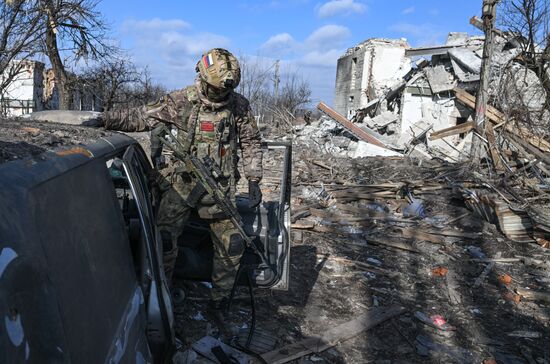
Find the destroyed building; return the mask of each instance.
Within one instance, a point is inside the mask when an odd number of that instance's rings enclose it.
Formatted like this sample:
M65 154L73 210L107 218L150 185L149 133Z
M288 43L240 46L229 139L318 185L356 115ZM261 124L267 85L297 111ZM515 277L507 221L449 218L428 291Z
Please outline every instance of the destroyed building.
M411 69L411 59L405 56L405 51L410 47L405 40L375 39L369 39L348 50L338 61L337 68L335 97L334 106L339 113L350 118L355 115L356 110L366 107L370 101L379 97L386 91L387 86L400 81Z
M51 69L46 69L45 64L39 61L29 60L21 61L17 60L11 62L11 66L6 68L0 79L7 79L11 77L9 84L0 93L0 114L8 116L19 116L31 113L36 111L51 110L59 110L59 104L58 88L53 70ZM98 93L91 87L83 82L77 82L74 86L72 98L74 110L102 111L102 103L101 98L97 96Z
M484 36L472 36L465 33L449 33L444 45L411 49L404 40L370 39L347 51L338 61L334 109L322 102L317 106L327 117L309 125L296 127L298 142L307 144L309 149L342 158L385 157L407 157L418 161L439 160L469 169L472 164L489 176L484 182L490 189L464 188L464 203L484 219L498 225L506 236L515 242L532 242L539 238L548 239L548 213L543 202L550 178L548 169L550 146L548 139L548 112L545 108L546 93L538 77L522 63L522 38L515 34L497 31L493 46L494 52L489 69L489 103L485 113L486 125L482 131L475 121L476 95L480 86L484 41ZM472 148L475 138L483 144L480 159L472 160ZM524 182L511 183L519 170ZM523 115L507 110L519 107ZM499 178L504 176L507 182L502 186ZM529 115L535 115L536 123L528 119ZM470 23L479 24L475 16ZM390 72L380 65L389 65ZM492 178L494 185L488 183Z
M404 40L370 39L350 49L338 60L334 104L335 111L354 122L360 128L372 135L390 150L424 158L438 157L453 162L462 161L468 154L473 134L466 131L443 137L436 133L447 128L466 126L473 122L473 95L479 86L484 36L471 36L465 33L450 33L445 44L440 46L412 48ZM502 108L520 99L531 110L536 110L544 104L544 93L536 76L515 60L521 52L520 44L515 38L498 31L495 43L495 54L491 67L490 96L498 101Z

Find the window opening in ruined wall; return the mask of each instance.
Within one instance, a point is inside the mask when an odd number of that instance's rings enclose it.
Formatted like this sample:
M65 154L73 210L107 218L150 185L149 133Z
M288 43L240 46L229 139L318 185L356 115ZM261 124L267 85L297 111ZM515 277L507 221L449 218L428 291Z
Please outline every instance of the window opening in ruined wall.
M356 87L357 71L357 57L353 57L355 58L352 58L351 70L351 74L350 91L353 92L354 92Z
M350 95L348 101L351 106L348 109L348 117L352 117L354 113L354 97L353 93L355 92L357 76L357 57L353 57L352 59L351 66L351 73L350 88L350 92L349 90Z

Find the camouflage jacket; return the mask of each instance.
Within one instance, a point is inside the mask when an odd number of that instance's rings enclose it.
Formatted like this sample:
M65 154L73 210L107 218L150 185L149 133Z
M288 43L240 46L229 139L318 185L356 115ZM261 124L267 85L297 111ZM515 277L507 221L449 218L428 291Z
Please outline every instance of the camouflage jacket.
M223 156L237 156L237 151L226 150L233 146L240 145L245 176L248 180L253 179L260 180L262 176L262 162L261 137L255 120L251 112L248 100L243 96L235 92L231 93L226 101L218 103L212 102L202 95L198 87L194 85L172 92L155 103L136 108L116 110L102 113L106 129L130 132L152 130L161 123L167 124L186 135L195 126L195 131L192 143L193 149L197 154L209 154L221 164L226 160L224 170L231 168L236 169L237 158L227 158ZM219 123L233 115L234 132L225 136L225 140L221 139ZM233 139L228 141L228 136Z

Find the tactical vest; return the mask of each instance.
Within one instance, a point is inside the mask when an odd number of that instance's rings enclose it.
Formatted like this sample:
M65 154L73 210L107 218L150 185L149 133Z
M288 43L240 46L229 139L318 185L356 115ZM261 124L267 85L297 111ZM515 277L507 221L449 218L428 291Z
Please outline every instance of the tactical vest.
M182 124L187 126L187 133L179 133L178 137L183 144L189 146L189 151L201 159L205 156L210 156L216 163L221 168L222 174L218 180L220 187L233 196L236 188L236 183L238 179L237 163L238 159L237 154L237 137L233 103L231 99L225 106L214 108L202 102L198 96L195 88L191 87L187 92L188 99L192 106L192 111L182 110ZM204 204L214 203L206 197L203 201Z

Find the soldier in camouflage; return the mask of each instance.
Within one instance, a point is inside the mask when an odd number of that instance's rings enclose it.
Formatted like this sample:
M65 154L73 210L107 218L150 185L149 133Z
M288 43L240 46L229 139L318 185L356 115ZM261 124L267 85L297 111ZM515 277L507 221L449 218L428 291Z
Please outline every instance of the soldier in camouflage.
M262 175L262 155L260 134L246 98L234 91L240 80L240 69L236 58L226 50L217 48L206 52L199 61L196 68L198 75L194 85L172 92L156 103L139 108L105 112L102 118L106 129L124 131L138 131L151 130L153 136L156 127L167 124L179 140L200 158L208 155L219 165L223 175L218 178L219 185L234 203L237 182L239 178L237 167L239 145L241 150L244 170L249 186L250 207L258 207L262 197L259 185ZM168 156L166 165L159 169L161 180L166 181L157 214L157 225L163 239L164 265L167 278L171 280L178 252L177 241L182 232L192 210L187 202L195 184L182 162ZM211 294L214 306L218 306L222 300L228 296L232 288L240 260L245 248L244 241L227 217L219 210L210 196L206 195L201 199L197 208L200 217L209 221L214 250L212 281L213 285ZM157 159L156 151L152 150L153 158Z

